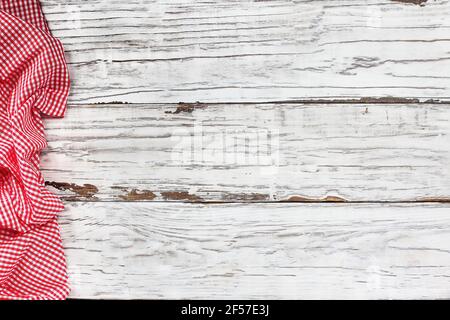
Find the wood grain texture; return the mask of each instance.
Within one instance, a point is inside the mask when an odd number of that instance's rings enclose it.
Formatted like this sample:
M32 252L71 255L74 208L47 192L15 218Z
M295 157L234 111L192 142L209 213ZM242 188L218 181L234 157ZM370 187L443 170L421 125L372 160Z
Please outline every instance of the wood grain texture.
M67 200L110 201L211 201L215 202L320 201L446 201L450 198L450 147L448 143L450 135L450 108L446 105L418 105L324 104L318 105L284 104L115 105L72 106L65 120L47 122L50 149L43 156L44 175L50 186Z
M450 242L450 205L419 205L281 204L209 205L146 203L91 203L77 204L71 203L61 219L64 240L68 257L70 277L73 285L72 298L169 299L272 299L347 299L358 298L389 299L450 298Z
M73 78L72 103L86 103L119 101L139 103L214 102L282 101L309 98L346 99L350 97L382 97L386 96L446 99L450 98L450 71L449 28L450 2L442 0L423 2L421 6L397 1L378 0L306 1L235 1L223 0L203 1L181 0L174 1L152 0L127 1L85 0L54 1L43 0L44 8L54 34L61 38L67 51Z
M450 298L450 203L388 203L384 202L450 202L450 107L450 49L450 1L326 0L269 1L117 0L41 0L52 30L65 43L73 84L67 119L47 122L49 148L43 155L43 169L48 186L65 198L68 207L60 218L73 288L71 298L168 299L343 299L360 298L391 299ZM332 203L286 203L311 201Z

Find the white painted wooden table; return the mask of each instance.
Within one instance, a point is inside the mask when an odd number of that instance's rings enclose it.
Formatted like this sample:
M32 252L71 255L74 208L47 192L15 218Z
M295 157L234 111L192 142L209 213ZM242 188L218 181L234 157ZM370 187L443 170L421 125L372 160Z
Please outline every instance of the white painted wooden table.
M69 111L65 120L47 121L50 146L43 156L43 169L49 187L66 199L67 209L60 218L73 288L72 298L166 299L171 298L295 298L450 298L450 1L331 0L295 1L95 0L42 1L52 30L65 44L73 82Z

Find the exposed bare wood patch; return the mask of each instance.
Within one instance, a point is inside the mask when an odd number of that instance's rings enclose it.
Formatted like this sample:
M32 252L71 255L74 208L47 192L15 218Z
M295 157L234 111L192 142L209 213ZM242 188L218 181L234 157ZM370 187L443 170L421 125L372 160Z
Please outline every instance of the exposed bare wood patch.
M132 189L132 190L123 195L119 195L118 197L123 200L128 201L149 201L153 200L157 197L156 196L153 192L146 190L144 190L140 191L136 189Z
M419 99L415 98L390 97L361 97L363 98L355 99L350 99L346 100L344 99L338 100L334 100L336 104L337 103L343 102L350 103L354 103L375 104L400 104L419 103L420 101Z
M96 197L94 197L98 192L99 191L97 187L91 184L88 184L78 185L74 183L59 182L51 181L46 181L46 186L51 186L61 191L69 191L73 192L78 196L73 198L74 200L79 198L86 199L93 199Z
M179 103L175 111L165 111L165 113L170 114L190 113L197 109L203 109L207 107L207 105L199 102L195 102L197 103Z
M449 203L450 201L450 197L422 197L417 199L417 202L428 202L445 203Z
M335 196L327 196L323 198L314 198L295 195L288 197L289 198L280 201L285 202L305 202L303 203L316 202L320 203L324 202L339 203L347 202L347 200L341 197Z
M233 194L235 193L230 193L225 195L222 199L222 201L226 202L227 201L241 201L250 202L265 201L270 200L270 195L268 194L254 193L241 193Z
M197 202L202 201L202 198L196 195L192 194L188 192L161 192L161 196L162 196L164 200L171 201L171 200L176 201L180 201Z
M395 2L408 3L415 4L417 5L424 6L424 4L428 1L426 0L391 0Z

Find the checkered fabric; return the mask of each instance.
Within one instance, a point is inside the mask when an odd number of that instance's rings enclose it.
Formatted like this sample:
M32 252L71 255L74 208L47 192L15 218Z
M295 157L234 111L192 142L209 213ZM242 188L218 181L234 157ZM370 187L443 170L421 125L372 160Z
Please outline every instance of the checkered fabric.
M65 260L58 226L56 221L57 215L63 208L61 201L47 190L39 168L40 153L47 145L41 116L60 117L64 116L69 88L69 79L62 46L59 41L52 37L37 0L0 0L0 299L65 299L69 292Z

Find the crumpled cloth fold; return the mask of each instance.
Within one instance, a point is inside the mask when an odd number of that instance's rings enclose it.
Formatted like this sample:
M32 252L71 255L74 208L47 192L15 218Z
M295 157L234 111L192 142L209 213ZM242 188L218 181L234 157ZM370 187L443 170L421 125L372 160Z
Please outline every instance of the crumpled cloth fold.
M70 84L63 48L60 42L51 35L38 0L0 0L0 299L65 299L69 293L66 265L57 219L58 213L63 210L63 203L46 188L40 169L40 153L47 145L42 117L62 117L65 113Z

